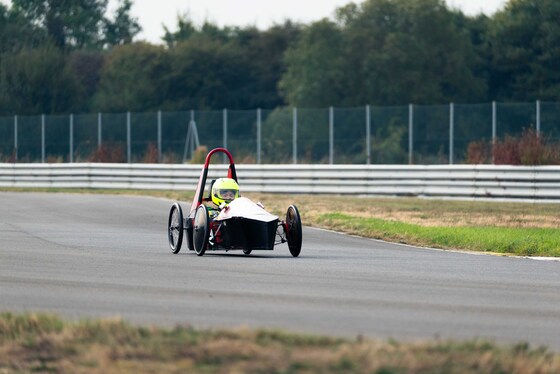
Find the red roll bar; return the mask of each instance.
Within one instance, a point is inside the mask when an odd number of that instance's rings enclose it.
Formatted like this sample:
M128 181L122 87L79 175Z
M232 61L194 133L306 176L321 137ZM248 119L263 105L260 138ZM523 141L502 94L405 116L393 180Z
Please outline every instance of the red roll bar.
M201 173L193 201L191 207L190 216L194 215L194 211L202 204L203 199L204 189L206 182L208 171L209 166L212 156L217 153L225 153L229 160L229 165L227 177L234 179L237 183L237 177L233 157L227 149L223 148L216 148L211 150L206 157L205 163Z

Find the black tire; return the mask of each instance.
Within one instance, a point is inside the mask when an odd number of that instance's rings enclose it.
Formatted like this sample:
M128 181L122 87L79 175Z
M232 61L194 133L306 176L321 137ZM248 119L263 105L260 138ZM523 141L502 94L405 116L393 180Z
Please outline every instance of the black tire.
M201 204L197 209L195 213L193 227L193 244L195 252L199 256L203 256L207 248L210 228L209 223L209 218L206 206Z
M174 203L170 210L168 221L168 239L171 250L175 254L179 253L181 248L183 239L183 235L184 223L182 210L179 203Z
M250 249L243 249L243 253L246 255L250 255L252 252L252 250Z
M290 252L293 257L298 257L301 251L302 243L302 227L300 215L298 210L295 205L290 205L287 211L286 216L286 225L287 227L286 236Z

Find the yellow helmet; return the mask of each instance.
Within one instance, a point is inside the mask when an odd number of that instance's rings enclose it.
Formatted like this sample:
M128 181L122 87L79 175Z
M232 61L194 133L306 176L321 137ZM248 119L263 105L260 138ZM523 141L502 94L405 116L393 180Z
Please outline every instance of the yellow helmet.
M219 206L223 203L229 204L234 199L239 197L239 187L237 183L234 179L230 178L218 178L214 183L212 187L211 195L213 203Z

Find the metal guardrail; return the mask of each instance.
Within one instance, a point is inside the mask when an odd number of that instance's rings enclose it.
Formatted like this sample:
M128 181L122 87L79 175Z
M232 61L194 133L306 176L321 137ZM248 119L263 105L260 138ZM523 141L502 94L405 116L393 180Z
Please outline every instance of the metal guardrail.
M532 167L480 165L274 165L236 165L239 181L243 190L248 192L344 194L462 198L485 198L560 202L560 166L538 166ZM195 190L201 169L199 165L73 163L75 164L0 164L0 187L45 187L68 188ZM208 178L224 176L227 165L211 165Z

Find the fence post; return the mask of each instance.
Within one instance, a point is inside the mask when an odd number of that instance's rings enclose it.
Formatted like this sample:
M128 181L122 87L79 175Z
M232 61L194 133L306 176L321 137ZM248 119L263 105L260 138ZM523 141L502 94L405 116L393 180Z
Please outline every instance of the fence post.
M371 143L370 114L370 106L366 104L366 161L367 165L370 165L371 161Z
M161 110L158 110L157 119L157 138L158 158L158 162L161 163L162 161L162 114Z
M131 163L131 114L129 110L127 113L127 160L128 163Z
M102 144L102 114L100 111L98 114L98 148L100 148Z
M41 162L44 163L45 161L45 116L43 113L41 116Z
M292 138L293 158L293 164L297 164L297 130L298 126L297 115L297 107L293 107L293 113L292 134Z
M17 164L18 158L18 117L16 114L14 117L14 154L15 152L14 159Z
M497 108L496 101L492 101L492 164L495 164L495 156L494 158L495 153L495 149L497 133Z
M72 163L73 163L73 134L74 122L74 118L73 114L70 114L69 131L69 162Z
M536 128L537 136L540 136L541 124L541 105L540 100L537 100L536 103Z
M333 145L334 139L334 109L331 105L331 107L329 107L329 164L332 165L334 160L334 149Z
M261 110L259 107L257 110L257 164L261 164L261 128L262 124L261 120L262 120L261 114Z
M453 166L454 160L454 104L452 101L450 104L450 113L449 124L450 128L449 143L449 164Z
M409 164L412 165L413 163L413 113L414 109L413 108L413 104L409 104Z

